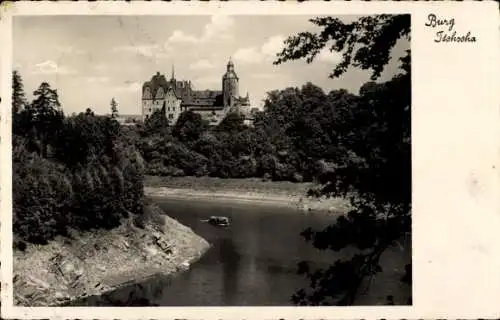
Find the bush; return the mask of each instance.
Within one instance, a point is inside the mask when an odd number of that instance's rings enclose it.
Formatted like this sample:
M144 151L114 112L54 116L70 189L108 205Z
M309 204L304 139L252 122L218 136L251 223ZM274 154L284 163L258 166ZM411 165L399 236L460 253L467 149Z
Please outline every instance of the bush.
M15 154L26 160L20 163L19 159L15 159L13 165L13 225L14 231L20 239L30 242L45 243L48 239L52 239L57 234L64 233L67 220L71 213L71 206L73 198L73 189L68 174L63 171L61 167L43 158L36 154L23 154L23 151L16 150Z
M133 221L135 226L139 228L144 229L146 225L151 224L155 227L161 230L165 225L165 218L164 213L157 205L149 204L144 207L144 213L135 217Z

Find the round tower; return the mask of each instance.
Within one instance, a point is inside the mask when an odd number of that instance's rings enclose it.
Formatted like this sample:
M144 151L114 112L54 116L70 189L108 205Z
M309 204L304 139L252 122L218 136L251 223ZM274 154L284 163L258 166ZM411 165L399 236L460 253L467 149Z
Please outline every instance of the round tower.
M224 107L233 107L237 98L239 95L239 90L238 85L239 79L237 75L234 70L234 65L230 57L228 64L226 72L223 76L222 83L223 99L224 99L223 103Z

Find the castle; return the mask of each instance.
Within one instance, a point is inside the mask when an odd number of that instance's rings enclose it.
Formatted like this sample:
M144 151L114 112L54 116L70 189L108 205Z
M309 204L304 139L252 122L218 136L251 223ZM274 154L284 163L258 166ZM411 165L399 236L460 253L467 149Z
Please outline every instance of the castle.
M142 90L142 116L144 121L153 114L156 110L160 110L165 107L166 116L170 123L174 124L182 112L189 110L198 113L212 125L216 125L225 117L228 112L236 112L245 116L245 122L251 122L250 109L250 101L248 93L245 97L239 96L239 79L235 71L233 62L229 59L226 72L222 77L222 91L214 90L193 90L191 81L179 81L175 79L175 71L173 66L172 69L171 79L167 81L166 77L158 72L152 77L150 81L144 83Z

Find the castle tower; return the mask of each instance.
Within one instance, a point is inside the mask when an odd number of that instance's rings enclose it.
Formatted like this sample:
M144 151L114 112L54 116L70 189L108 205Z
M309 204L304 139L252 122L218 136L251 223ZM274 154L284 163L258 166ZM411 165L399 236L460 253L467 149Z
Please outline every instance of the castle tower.
M177 86L177 83L175 77L175 68L173 63L172 65L171 76L170 83L170 87L175 90L176 90Z
M225 74L223 75L222 82L223 100L224 98L223 104L224 108L230 108L234 106L237 98L239 97L239 90L238 86L239 82L239 79L237 75L234 70L234 65L230 57L227 65L227 69Z

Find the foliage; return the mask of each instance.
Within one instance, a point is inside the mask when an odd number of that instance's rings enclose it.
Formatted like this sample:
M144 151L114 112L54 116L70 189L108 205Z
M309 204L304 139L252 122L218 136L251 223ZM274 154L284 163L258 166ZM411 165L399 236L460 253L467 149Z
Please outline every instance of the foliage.
M411 24L410 15L379 15L362 17L350 23L342 22L339 18L327 17L319 17L309 20L315 25L323 29L319 33L301 32L294 36L288 38L285 42L285 48L279 53L275 65L288 61L304 58L310 64L323 48L343 54L341 62L337 64L329 77L338 77L345 73L350 65L364 69L369 69L373 71L372 79L378 78L390 60L392 49L399 39L409 37ZM402 68L405 72L409 72L410 62L410 50L407 50L407 55L402 61Z
M119 140L120 126L116 121L108 117L95 116L91 110L72 117L65 117L60 110L57 91L50 88L49 83L42 83L36 92L34 101L12 115L20 121L13 121L13 224L16 243L20 244L24 242L45 243L58 235L68 235L69 228L80 230L86 230L96 228L110 228L118 226L122 219L132 215L139 216L143 214L143 180L144 164L142 158L133 144Z
M144 212L142 215L138 215L134 217L134 224L138 227L144 229L147 224L151 224L157 227L161 228L166 224L165 217L163 212L159 207L152 205L148 202L149 203L145 203Z
M111 161L116 160L115 149L115 143L120 127L118 123L110 118L101 116L95 116L88 113L80 113L79 115L64 119L64 124L60 130L60 134L54 141L54 156L60 161L70 167L77 165L85 165L92 163L98 162L104 159Z
M237 113L229 113L219 124L217 128L220 131L228 132L230 133L234 132L238 132L244 129L245 125L244 124L244 116L241 115Z
M146 135L154 134L156 133L161 135L165 135L168 131L169 123L166 114L165 105L159 110L155 110L151 116L146 119L144 126L144 130Z
M44 81L33 94L35 98L31 104L27 105L25 109L20 112L22 113L21 120L22 118L21 124L26 126L17 131L28 132L30 136L38 141L39 145L39 152L42 157L47 157L48 148L50 141L56 137L61 127L63 118L64 116L60 108L57 90L51 88L49 84Z
M411 156L410 109L411 101L410 50L402 60L403 73L384 83L367 83L361 89L359 98L350 97L340 92L332 94L337 96L335 107L329 120L331 124L323 133L319 133L321 127L318 120L308 120L305 114L296 129L292 127L293 132L305 132L305 140L295 140L295 144L307 143L301 148L309 150L313 156L317 152L324 155L326 160L335 164L334 169L325 172L318 178L323 187L317 194L350 197L353 209L347 216L338 218L337 222L321 231L304 230L303 236L317 248L339 251L347 247L354 247L361 250L350 259L337 261L327 269L311 270L305 262L299 265L299 273L304 274L310 279L310 290L301 289L293 297L294 302L301 305L313 305L332 304L349 305L354 302L360 286L366 278L382 271L379 260L384 251L402 236L411 231ZM410 15L382 15L362 18L350 23L344 23L339 19L328 17L315 18L310 21L323 29L318 33L302 32L285 40L286 46L278 56L277 63L304 58L310 63L323 48L343 53L343 59L333 70L331 77L337 77L343 74L350 65L372 70L372 79L378 78L389 61L392 48L398 39L410 37ZM320 149L329 144L338 146L330 151ZM351 102L339 104L343 99ZM329 134L331 141L325 141Z
M183 112L172 130L172 134L161 134L157 131L145 133L138 144L147 163L147 173L154 175L167 175L171 176L204 174L224 178L263 177L275 180L302 181L312 181L317 175L317 162L335 156L344 150L338 145L337 128L342 125L340 112L358 102L358 97L342 89L325 94L322 89L308 82L300 88L290 88L270 92L265 102L264 111L257 113L254 125L249 127L243 123L243 117L236 113L230 113L215 127L209 128L198 113L190 112Z
M91 108L87 108L85 112L85 115L89 116L93 116L95 115L93 111L92 112Z
M114 98L113 97L110 103L111 111L111 118L115 119L118 118L119 114L118 113L118 104Z
M63 233L65 214L70 206L71 197L73 192L71 184L61 167L35 153L29 153L26 149L21 138L18 138L13 154L13 228L17 236L26 241L42 243L58 234Z
M179 117L174 127L173 128L172 135L180 141L183 142L189 142L198 140L202 134L207 128L207 124L202 118L199 114L189 110L190 111L184 111Z
M18 71L14 69L13 73L12 90L12 110L13 114L17 114L19 111L23 110L26 104L26 100L25 95L23 82L21 77Z

